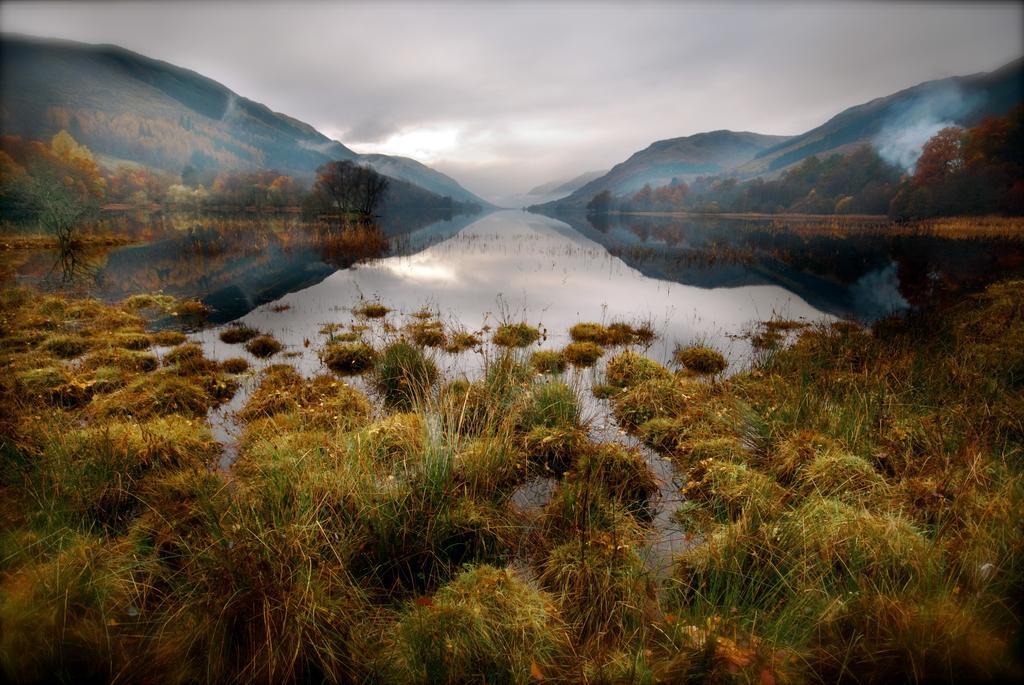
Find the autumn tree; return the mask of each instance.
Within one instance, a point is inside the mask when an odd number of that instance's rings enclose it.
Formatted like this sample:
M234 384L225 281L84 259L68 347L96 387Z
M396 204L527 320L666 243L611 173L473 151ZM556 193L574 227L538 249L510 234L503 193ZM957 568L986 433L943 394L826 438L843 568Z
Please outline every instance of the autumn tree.
M947 128L940 131L925 144L913 174L904 180L890 207L890 213L897 218L949 215L968 215L990 213L1024 213L1024 134L1024 107L1019 106L1004 117L987 117L970 129Z
M0 148L3 152L0 179L0 205L13 215L36 219L44 231L54 234L62 246L71 244L76 232L84 220L96 213L105 195L106 184L89 149L77 143L71 135L62 130L47 144L37 141L24 141L17 137L3 137L0 141Z

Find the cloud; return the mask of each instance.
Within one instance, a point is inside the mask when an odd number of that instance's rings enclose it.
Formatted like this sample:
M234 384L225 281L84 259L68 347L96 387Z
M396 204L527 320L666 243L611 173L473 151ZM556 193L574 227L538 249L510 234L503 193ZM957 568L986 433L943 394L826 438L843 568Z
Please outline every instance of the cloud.
M993 69L1021 54L1021 5L890 4L849 2L748 4L569 2L464 3L460 2L404 3L380 3L17 3L0 3L0 24L8 31L115 44L198 71L271 108L310 123L347 145L408 150L430 156L432 164L486 197L524 191L545 181L615 164L655 140L722 128L794 135L817 125L842 109L929 79ZM912 149L916 137L894 136L893 148ZM453 143L442 132L457 129Z
M399 132L399 126L379 115L375 115L369 118L356 122L337 136L350 144L369 143L379 143Z

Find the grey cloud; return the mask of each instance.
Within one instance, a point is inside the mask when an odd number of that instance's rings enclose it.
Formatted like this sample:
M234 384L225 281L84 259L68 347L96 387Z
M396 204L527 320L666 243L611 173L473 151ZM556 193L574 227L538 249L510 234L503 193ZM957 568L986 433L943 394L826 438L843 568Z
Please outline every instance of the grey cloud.
M282 3L0 4L0 23L5 30L115 44L199 71L240 93L340 137L343 143L381 144L396 135L425 130L457 130L454 146L442 146L428 163L456 176L465 186L489 198L522 191L546 181L612 165L655 140L723 128L792 135L811 128L846 107L934 78L992 69L1022 54L1020 4L744 3L576 3Z

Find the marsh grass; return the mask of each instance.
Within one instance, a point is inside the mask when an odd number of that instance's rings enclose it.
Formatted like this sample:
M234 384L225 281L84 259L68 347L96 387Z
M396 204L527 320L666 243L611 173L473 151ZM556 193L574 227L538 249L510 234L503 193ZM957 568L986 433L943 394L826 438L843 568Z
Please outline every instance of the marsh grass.
M363 373L369 370L373 367L377 354L376 350L368 344L360 342L337 343L331 342L321 351L320 357L325 366L339 375L353 375Z
M492 342L496 345L509 348L518 348L527 347L541 339L541 332L536 328L524 322L517 323L507 323L499 325L492 337Z
M219 335L220 340L228 344L241 344L246 343L261 334L258 330L243 324L235 324L227 327L222 330Z
M635 325L624 322L613 322L607 325L593 322L581 322L572 326L568 332L574 343L591 343L611 347L638 344L644 346L650 345L657 337L652 326L648 321Z
M701 345L681 348L676 349L673 355L674 360L686 370L698 375L713 375L718 374L725 370L728 365L727 361L721 353L709 347Z
M605 350L594 342L574 342L565 346L561 352L562 357L570 364L576 367L588 368L594 366L601 357L605 354Z
M438 379L437 365L420 349L402 339L385 346L381 352L374 370L373 385L387 404L400 409L409 409L424 398Z
M0 297L3 321L0 441L0 678L11 681L240 682L781 682L1003 681L1019 676L1018 641L1024 480L1021 476L1024 283L1000 284L952 309L879 323L871 331L851 324L764 328L780 334L776 347L734 376L678 374L628 348L608 359L606 384L587 389L568 356L479 343L482 372L475 378L443 378L429 351L400 335L383 341L366 385L379 404L332 374L306 378L285 363L265 367L237 417L241 427L237 461L227 474L213 469L223 447L213 439L206 413L233 393L242 364L209 361L198 345L180 344L165 352L162 369L142 346L148 320L176 306L162 295L133 298L120 307L6 290ZM677 464L684 499L672 516L687 543L666 568L651 563L650 540L660 532L666 490L637 441ZM626 437L610 441L592 427L582 393L599 393ZM538 480L551 484L550 499L531 509L518 505L516 493ZM435 312L417 320L435 330Z
M283 348L280 342L269 335L262 334L248 340L245 344L245 348L249 353L258 358L263 359L268 358L280 352Z

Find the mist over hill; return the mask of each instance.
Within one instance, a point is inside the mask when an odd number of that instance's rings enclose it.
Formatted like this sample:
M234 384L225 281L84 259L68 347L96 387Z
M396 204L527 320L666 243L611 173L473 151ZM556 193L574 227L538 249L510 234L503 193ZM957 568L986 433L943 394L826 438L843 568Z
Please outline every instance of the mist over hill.
M906 169L913 166L924 142L942 128L955 125L970 126L985 116L1004 114L1024 99L1024 58L1014 61L995 71L930 81L844 110L820 126L785 141L761 153L754 159L736 169L737 176L745 177L777 173L811 156L848 151L865 143L873 145L885 159Z
M565 198L550 204L569 207L582 207L597 193L607 190L615 196L633 192L648 184L655 186L667 185L674 179L689 180L698 176L723 173L753 159L761 152L785 141L787 137L721 130L684 137L657 141L611 169L608 173L585 184Z
M905 170L911 170L926 140L943 128L954 125L971 126L986 116L1006 114L1014 105L1024 101L1024 59L1018 59L995 71L930 81L844 110L823 124L797 136L787 137L725 131L717 131L655 142L614 167L605 175L586 184L564 199L538 204L544 210L580 209L597 194L606 190L616 197L633 193L646 184L656 187L667 185L675 179L688 182L699 176L731 176L742 180L760 177L775 177L810 157L849 153L866 144L874 147L885 160Z
M221 84L195 72L111 45L97 45L6 35L0 38L0 128L4 134L46 140L63 128L110 165L124 161L179 174L188 165L199 171L275 169L303 180L311 180L317 167L329 161L352 160L372 165L383 174L441 196L449 195L457 202L488 206L487 202L461 187L456 181L413 160L383 155L360 155L307 124L237 94Z

